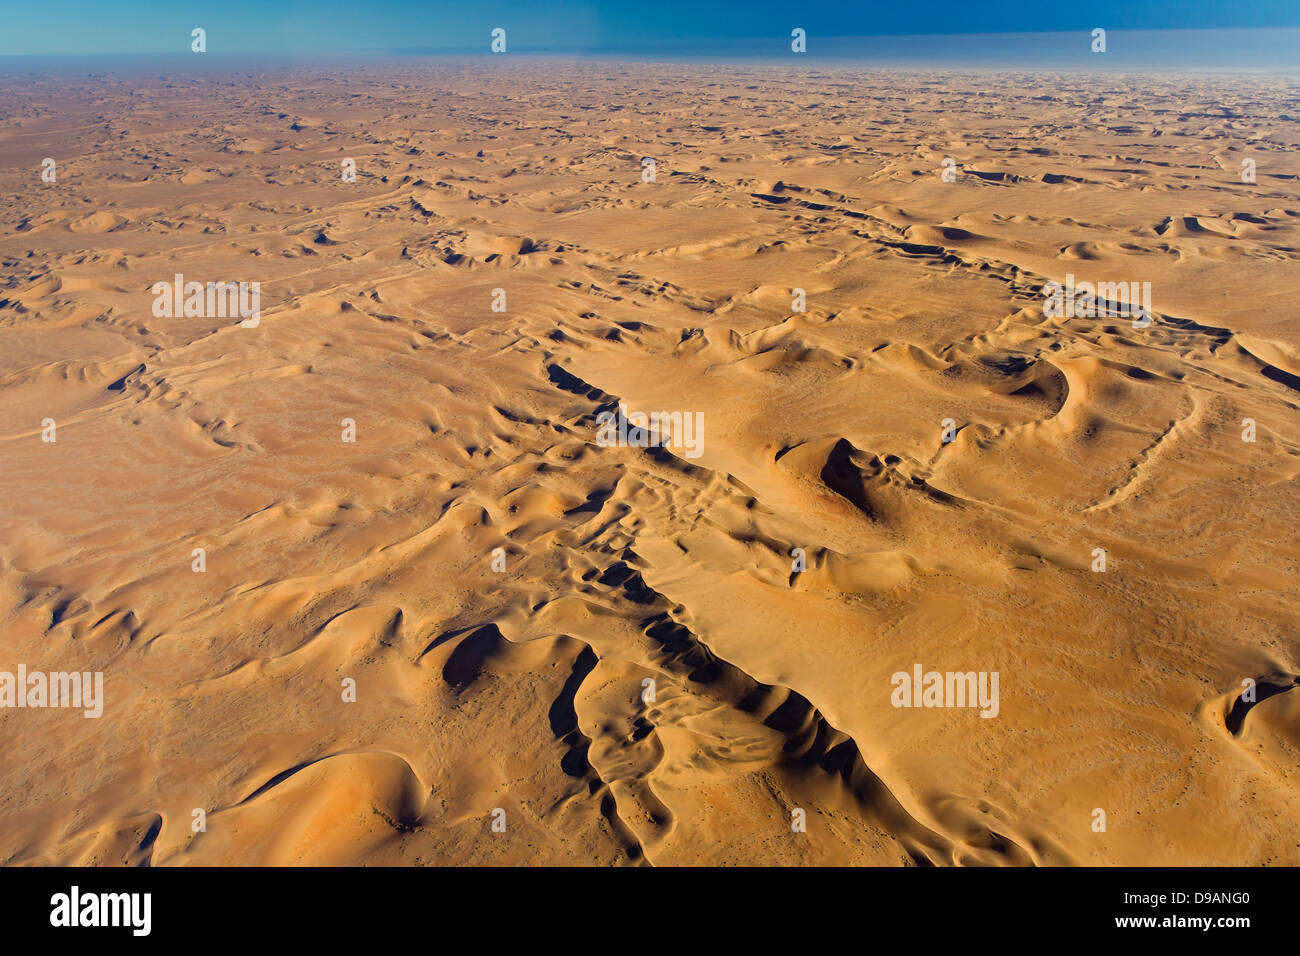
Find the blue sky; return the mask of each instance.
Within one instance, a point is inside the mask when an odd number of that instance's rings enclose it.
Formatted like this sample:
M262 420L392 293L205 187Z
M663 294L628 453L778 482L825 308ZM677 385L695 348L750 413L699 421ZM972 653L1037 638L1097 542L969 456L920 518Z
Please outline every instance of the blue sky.
M738 0L726 3L697 0L559 0L548 2L365 0L228 0L186 3L151 0L67 0L51 4L7 0L0 16L0 54L51 54L188 52L190 30L197 25L207 29L209 53L405 50L485 51L492 27L506 27L510 52L641 52L671 54L678 48L707 49L711 43L765 37L788 38L792 26L807 29L812 53L816 37L1064 31L1211 28L1300 26L1300 0L974 0L837 0Z

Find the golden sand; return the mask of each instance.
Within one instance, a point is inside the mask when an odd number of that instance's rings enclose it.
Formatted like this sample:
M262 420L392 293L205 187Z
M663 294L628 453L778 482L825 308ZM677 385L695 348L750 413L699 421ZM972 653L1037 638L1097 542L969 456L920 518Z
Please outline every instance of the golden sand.
M69 864L1300 864L1297 421L1300 392L1300 141L1294 81L1285 78L943 73L646 65L494 63L299 74L15 81L0 115L0 670L103 672L103 717L65 708L0 710L0 861ZM1043 314L1045 284L1147 282L1151 318ZM155 283L259 283L258 320L156 312ZM895 676L926 672L998 674L998 708L900 706ZM620 402L622 410L700 416L695 454L596 439Z

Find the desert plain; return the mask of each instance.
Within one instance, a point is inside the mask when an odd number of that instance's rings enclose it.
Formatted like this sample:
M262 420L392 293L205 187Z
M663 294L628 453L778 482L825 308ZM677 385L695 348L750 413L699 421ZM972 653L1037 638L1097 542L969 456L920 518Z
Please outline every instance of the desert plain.
M7 864L140 865L1101 865L1300 864L1300 440L1300 83L1284 75L920 70L482 59L277 69L7 75L0 118L0 670L102 673L102 715L55 707L0 709L0 860ZM895 677L915 670L998 675L996 708L900 706ZM1046 314L1044 288L1066 282L1137 283L1150 294L1148 316ZM159 307L157 285L256 282L256 319ZM693 448L600 440L600 427L636 412L679 412L700 425Z

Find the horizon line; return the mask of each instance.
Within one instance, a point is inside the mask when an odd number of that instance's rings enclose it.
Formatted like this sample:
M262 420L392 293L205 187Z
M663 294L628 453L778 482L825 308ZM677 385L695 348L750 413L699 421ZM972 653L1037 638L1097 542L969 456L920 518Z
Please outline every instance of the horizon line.
M747 48L739 55L759 55L769 59L805 57L816 60L818 44L833 44L838 46L855 41L961 41L967 43L984 38L1087 37L1094 27L1068 30L1051 30L850 34L809 34L807 52L797 53L787 50L789 35L765 34L706 37L687 36L672 41L614 45L555 46L491 53L484 44L445 46L302 47L290 48L260 47L218 50L195 54L181 46L165 49L53 51L9 53L0 51L0 60L145 57L150 56L207 56L218 58L233 56L304 57L327 55L350 56L385 54L395 56L533 57L668 56L688 52L693 57L714 55L728 60L738 54L732 50L739 46L771 44L771 52ZM1203 27L1183 26L1137 29L1105 28L1107 36L1134 37L1186 34L1218 35L1229 34L1300 35L1300 25ZM1139 52L1120 48L1103 55L1114 57ZM1300 44L1291 52L1300 66ZM839 55L854 52L841 49Z

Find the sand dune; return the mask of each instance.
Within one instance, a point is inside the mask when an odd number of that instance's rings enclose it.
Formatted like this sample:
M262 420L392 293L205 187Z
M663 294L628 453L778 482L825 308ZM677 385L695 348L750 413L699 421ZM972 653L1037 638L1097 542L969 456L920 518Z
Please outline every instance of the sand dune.
M0 860L12 864L1298 864L1300 448L1300 139L1289 78L920 73L497 62L221 78L18 78L0 116L0 455L0 669L103 671L104 716L63 709L1 709ZM914 668L999 673L998 710L894 706L892 676ZM1149 282L1151 318L1043 314L1045 284ZM260 283L260 317L155 312L154 286L178 275L199 283ZM609 446L601 423L652 410L701 415L698 448ZM57 183L39 182L43 157L58 160Z

